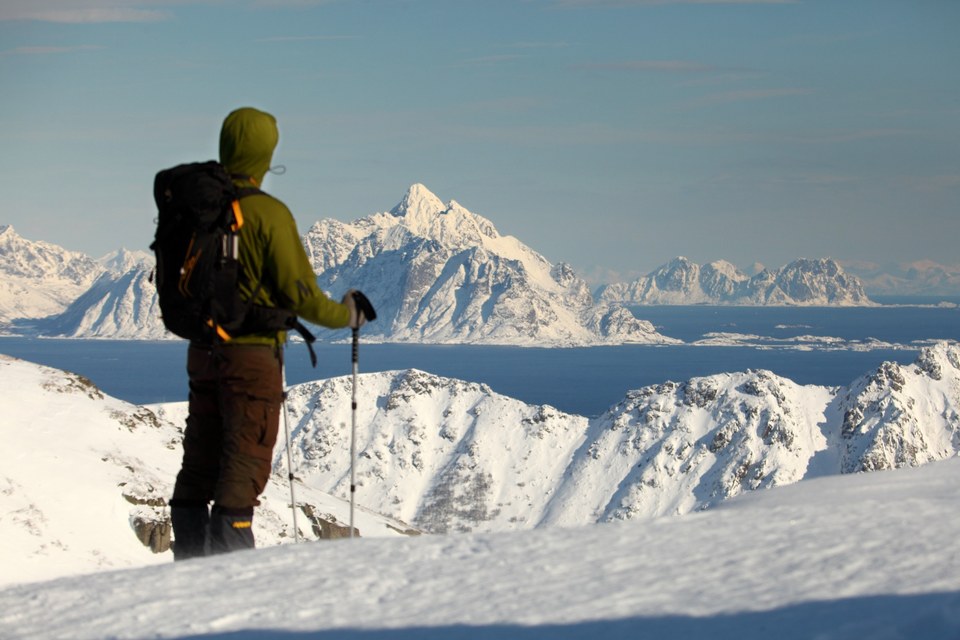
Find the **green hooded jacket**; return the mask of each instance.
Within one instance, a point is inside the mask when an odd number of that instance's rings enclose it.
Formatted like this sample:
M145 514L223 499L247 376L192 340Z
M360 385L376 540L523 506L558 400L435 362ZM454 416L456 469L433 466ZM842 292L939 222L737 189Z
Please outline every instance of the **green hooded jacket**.
M240 229L239 259L244 271L241 286L243 298L249 300L256 290L256 303L290 310L308 322L330 328L345 328L349 322L349 309L344 305L329 299L316 285L316 277L305 251L292 214L283 203L266 193L246 196L240 201L243 223ZM220 161L229 173L246 177L234 179L239 186L260 185L269 168L279 137L275 118L270 114L251 108L241 108L229 114L223 124L220 137ZM236 337L233 342L244 344L275 344L285 342L284 332L269 332Z

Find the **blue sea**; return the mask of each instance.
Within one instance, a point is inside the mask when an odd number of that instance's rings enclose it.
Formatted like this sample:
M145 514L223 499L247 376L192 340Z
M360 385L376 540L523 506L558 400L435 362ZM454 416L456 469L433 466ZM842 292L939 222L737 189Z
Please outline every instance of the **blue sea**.
M634 308L636 316L652 321L661 333L690 343L715 332L757 335L781 339L804 335L833 337L851 341L874 339L901 346L867 351L768 349L745 346L645 346L637 345L559 349L514 347L371 344L360 342L359 365L361 373L416 368L439 375L488 384L494 391L534 404L550 404L566 412L595 416L620 400L628 390L666 381L685 381L693 377L749 369L767 369L802 384L846 385L886 361L913 363L919 349L917 342L938 339L960 341L960 308L906 305L932 301L913 299L884 299L885 306L873 308L756 308L695 306ZM110 395L138 404L186 400L185 343L179 342L72 340L0 337L0 352L85 375ZM291 343L287 351L287 382L292 384L351 373L350 344L318 344L319 367L311 369L305 346Z

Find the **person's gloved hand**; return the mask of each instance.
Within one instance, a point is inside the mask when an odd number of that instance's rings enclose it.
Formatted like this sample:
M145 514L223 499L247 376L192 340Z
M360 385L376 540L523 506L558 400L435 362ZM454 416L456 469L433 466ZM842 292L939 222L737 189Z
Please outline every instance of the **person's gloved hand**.
M355 290L352 289L347 291L342 300L341 303L348 307L350 314L350 319L348 325L351 329L359 329L367 320L364 313L359 309L354 296Z

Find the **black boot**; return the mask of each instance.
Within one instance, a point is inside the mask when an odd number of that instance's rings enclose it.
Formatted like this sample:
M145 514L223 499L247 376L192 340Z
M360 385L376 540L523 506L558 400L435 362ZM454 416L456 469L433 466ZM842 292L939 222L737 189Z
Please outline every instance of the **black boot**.
M256 548L252 529L253 507L238 509L228 508L214 505L211 513L210 530L210 546L211 554L225 553L245 549L251 549Z
M207 547L208 529L210 520L209 509L206 503L187 500L170 500L171 516L173 531L173 540L172 547L175 561L183 560L207 555Z

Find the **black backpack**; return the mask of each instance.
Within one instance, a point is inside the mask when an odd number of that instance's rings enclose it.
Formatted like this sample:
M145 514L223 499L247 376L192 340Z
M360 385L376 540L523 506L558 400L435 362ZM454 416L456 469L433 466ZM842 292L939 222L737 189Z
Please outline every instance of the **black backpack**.
M154 241L150 247L156 255L156 283L162 319L166 328L177 336L202 344L217 344L241 335L272 330L295 330L301 333L310 349L311 361L317 363L311 344L315 339L291 311L257 305L241 299L239 284L244 275L238 259L239 231L243 224L240 202L244 197L262 192L254 186L238 188L222 165L215 161L179 165L159 172L154 182L154 198L158 208L157 227ZM257 282L252 299L261 286Z

